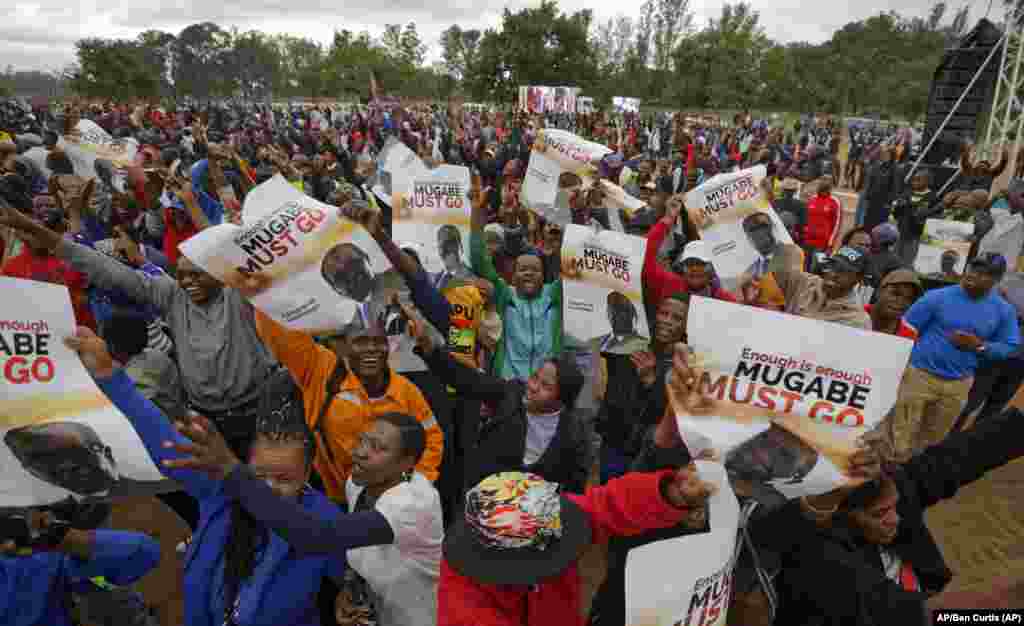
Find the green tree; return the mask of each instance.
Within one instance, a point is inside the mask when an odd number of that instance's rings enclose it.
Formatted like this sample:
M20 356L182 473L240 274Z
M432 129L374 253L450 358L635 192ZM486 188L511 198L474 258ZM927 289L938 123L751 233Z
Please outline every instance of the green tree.
M206 99L229 92L231 85L224 72L231 43L231 34L212 22L204 22L191 25L182 30L174 42L174 63L172 73L175 91L179 95L188 95L200 99Z
M391 70L391 62L388 53L381 43L377 42L366 32L356 34L347 30L335 31L332 44L326 53L325 64L325 87L329 93L351 97L361 97L367 93L371 71L380 78L389 74Z
M468 70L467 82L471 92L478 98L507 102L511 101L519 85L577 85L586 89L597 80L598 69L589 34L592 16L588 9L568 15L560 12L555 2L544 0L539 6L523 9L515 13L505 9L500 30L488 29L481 40L477 58Z
M746 1L733 4L724 4L719 18L710 18L707 27L690 37L684 38L676 48L675 57L677 88L684 101L702 107L749 108L757 102L763 87L760 71L763 58L770 44L759 22L759 15Z
M329 95L326 59L326 55L320 44L308 38L284 34L276 36L275 42L281 65L281 82L283 93L292 96L319 97Z
M136 41L98 38L89 38L76 41L76 54L78 65L71 79L72 88L81 95L126 100L135 97L156 98L160 96L161 79L159 71L152 66L145 47Z
M228 60L228 74L236 80L237 90L244 99L264 99L281 89L282 69L281 52L272 37L258 31L248 31L240 34L234 31L232 38L232 46Z
M161 95L171 95L173 88L173 70L175 59L175 46L176 38L173 34L156 30L149 30L141 33L137 36L136 40L143 50L146 58L146 62L158 76Z
M441 34L442 57L445 71L457 80L461 81L466 75L468 67L472 65L475 60L481 37L481 31L476 29L463 30L457 25L452 25Z

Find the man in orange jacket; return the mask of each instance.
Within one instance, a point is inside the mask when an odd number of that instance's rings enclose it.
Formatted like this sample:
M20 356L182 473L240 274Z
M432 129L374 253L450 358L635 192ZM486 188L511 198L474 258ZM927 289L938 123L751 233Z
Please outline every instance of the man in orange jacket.
M409 380L388 368L388 341L382 325L374 322L347 328L342 339L332 341L334 350L317 344L308 333L287 328L256 309L257 331L268 348L290 372L302 391L308 424L316 435L318 447L314 465L324 484L324 490L331 499L339 502L345 499L344 485L352 469L352 452L357 446L362 433L382 414L397 412L414 416L426 429L427 447L416 469L433 482L437 479L443 451L443 435L430 407L418 389Z

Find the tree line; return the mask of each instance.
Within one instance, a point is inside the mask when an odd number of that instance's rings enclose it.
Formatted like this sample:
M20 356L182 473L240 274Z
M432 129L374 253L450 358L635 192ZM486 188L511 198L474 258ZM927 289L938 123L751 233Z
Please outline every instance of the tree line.
M647 104L676 108L811 111L856 114L875 112L915 119L924 114L932 74L945 50L967 31L967 7L952 12L944 1L937 2L926 17L905 17L891 11L845 25L822 44L772 42L766 34L760 16L750 2L725 3L719 15L697 25L688 0L646 0L635 15L596 21L590 10L563 13L555 0L546 0L539 5L515 11L505 10L498 27L481 31L451 26L440 36L441 61L426 63L426 46L414 23L388 25L380 37L338 29L329 45L305 37L228 29L209 22L190 25L177 34L150 29L134 39L85 38L76 43L76 63L63 72L62 85L83 96L121 99L298 98L366 99L371 74L387 94L442 100L457 94L473 101L512 104L519 85L575 85L602 104L614 96L639 97ZM10 70L0 77L0 89L24 93L17 76L32 74ZM44 96L54 91L51 83L45 82Z

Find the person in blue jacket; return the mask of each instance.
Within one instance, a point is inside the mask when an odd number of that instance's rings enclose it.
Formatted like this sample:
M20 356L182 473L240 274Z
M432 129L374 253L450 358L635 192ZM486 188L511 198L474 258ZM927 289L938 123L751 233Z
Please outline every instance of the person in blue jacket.
M385 518L377 510L346 515L323 495L307 486L316 444L306 424L301 394L286 371L281 371L265 385L247 467L225 481L179 467L173 462L183 457L172 448L189 444L174 428L166 417L137 391L131 379L116 367L104 341L82 326L74 337L66 338L66 345L76 350L102 390L134 426L151 457L167 477L179 482L199 503L200 519L185 557L184 603L186 624L193 626L317 626L321 623L316 594L325 575L340 581L346 568L343 549L392 543L395 535ZM349 540L333 555L302 556L286 541L246 511L231 494L233 488L268 493L297 502L312 517L345 529ZM214 429L207 420L196 417L208 429Z
M0 536L0 624L7 626L72 626L72 619L68 612L70 594L81 584L86 584L90 579L103 578L106 582L121 586L131 584L155 568L160 560L160 548L157 542L145 534L110 530L84 530L71 528L53 549L26 554L12 541ZM47 514L32 513L30 517L33 531L45 531L52 518Z

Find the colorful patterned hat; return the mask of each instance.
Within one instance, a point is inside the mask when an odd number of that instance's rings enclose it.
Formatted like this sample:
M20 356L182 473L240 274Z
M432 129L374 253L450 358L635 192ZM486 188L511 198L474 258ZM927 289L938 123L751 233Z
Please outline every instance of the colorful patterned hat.
M528 585L559 574L578 558L583 547L590 542L591 532L588 518L573 501L561 495L557 484L548 482L534 474L519 472L505 472L488 476L466 494L465 516L455 524L445 541L444 554L447 561L459 573L482 583L500 585Z

